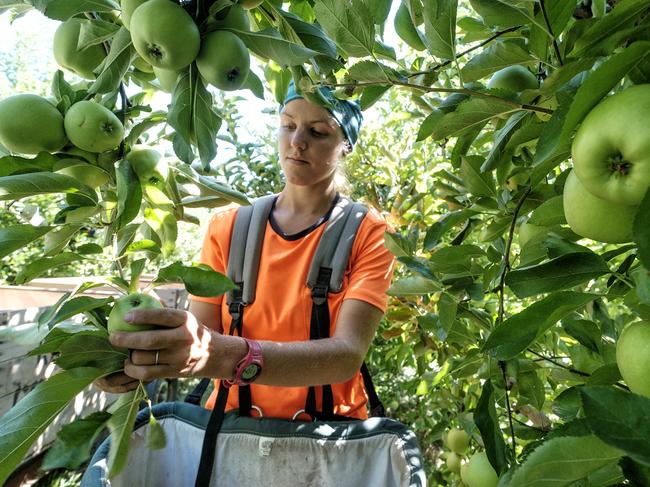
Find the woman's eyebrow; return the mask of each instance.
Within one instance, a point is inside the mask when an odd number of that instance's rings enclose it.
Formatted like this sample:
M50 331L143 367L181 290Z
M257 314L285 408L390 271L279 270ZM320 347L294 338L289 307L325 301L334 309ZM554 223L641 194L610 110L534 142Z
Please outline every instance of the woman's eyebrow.
M328 125L330 125L334 122L333 118L328 118L326 119L315 119L310 121L309 123L324 123ZM294 119L294 117L288 113L284 112L283 112L279 115L284 116L285 116L291 119Z

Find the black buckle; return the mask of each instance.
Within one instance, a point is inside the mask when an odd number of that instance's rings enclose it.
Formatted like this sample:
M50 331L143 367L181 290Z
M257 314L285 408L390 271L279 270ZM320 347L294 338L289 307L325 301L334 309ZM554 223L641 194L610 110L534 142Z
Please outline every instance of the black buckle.
M318 299L326 299L328 294L329 286L328 284L317 284L313 286L311 293L312 298L315 302Z
M229 308L229 312L233 319L233 320L237 320L241 317L243 312L244 306L243 302L239 301L235 301L230 303Z

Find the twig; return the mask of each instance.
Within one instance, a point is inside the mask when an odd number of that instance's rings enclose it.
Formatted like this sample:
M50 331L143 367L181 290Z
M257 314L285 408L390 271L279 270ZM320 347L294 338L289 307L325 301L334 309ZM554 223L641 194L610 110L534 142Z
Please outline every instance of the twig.
M407 75L407 78L415 77L415 76L427 74L432 73L438 70L451 64L462 57L486 45L501 36L507 33L513 32L520 29L523 26L517 26L495 33L495 34L479 44L468 49L462 52L457 54L453 60L449 60L442 63L438 64L430 69L425 71L414 72Z
M552 27L550 23L546 9L544 0L540 0L540 4L542 13L549 33L551 34L552 39L552 43L560 66L563 66L563 62L562 58L556 38L553 32Z

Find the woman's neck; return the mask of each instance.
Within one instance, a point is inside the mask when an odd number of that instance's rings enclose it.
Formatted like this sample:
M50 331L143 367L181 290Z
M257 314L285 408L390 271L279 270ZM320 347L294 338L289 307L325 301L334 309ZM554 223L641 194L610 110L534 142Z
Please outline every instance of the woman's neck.
M287 184L279 195L276 204L276 210L286 215L305 216L322 216L328 211L337 194L336 188L333 181L323 181L324 184L311 186L299 186Z

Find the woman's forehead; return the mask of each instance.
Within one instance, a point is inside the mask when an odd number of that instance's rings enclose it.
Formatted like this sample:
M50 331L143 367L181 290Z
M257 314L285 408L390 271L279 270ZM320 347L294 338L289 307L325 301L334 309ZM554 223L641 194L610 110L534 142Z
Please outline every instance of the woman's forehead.
M335 126L339 126L337 122L330 112L323 107L309 102L303 99L295 99L286 104L281 110L280 115L293 119L299 119L302 121L306 121L309 123L324 123Z

